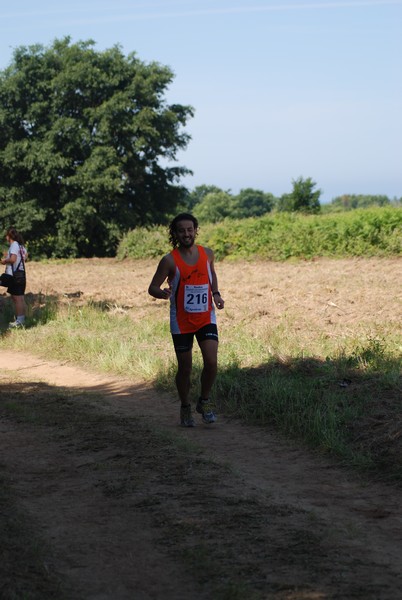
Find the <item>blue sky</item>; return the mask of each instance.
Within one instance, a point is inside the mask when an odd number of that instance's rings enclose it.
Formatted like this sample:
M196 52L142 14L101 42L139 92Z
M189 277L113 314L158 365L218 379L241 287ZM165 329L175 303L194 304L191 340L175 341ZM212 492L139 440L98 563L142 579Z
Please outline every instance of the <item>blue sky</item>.
M126 54L133 51L145 62L156 61L169 66L176 75L167 95L167 101L193 105L196 114L185 129L193 137L186 151L180 153L178 163L190 168L195 174L183 181L190 189L201 184L213 184L236 193L242 188L251 187L280 195L291 190L292 180L300 176L312 178L323 191L322 202L345 193L381 194L402 197L402 0L332 1L270 0L71 0L67 2L50 0L22 0L13 3L3 0L0 5L0 70L11 62L14 47L39 43L49 46L54 39L70 35L73 41L93 39L99 51L119 43Z

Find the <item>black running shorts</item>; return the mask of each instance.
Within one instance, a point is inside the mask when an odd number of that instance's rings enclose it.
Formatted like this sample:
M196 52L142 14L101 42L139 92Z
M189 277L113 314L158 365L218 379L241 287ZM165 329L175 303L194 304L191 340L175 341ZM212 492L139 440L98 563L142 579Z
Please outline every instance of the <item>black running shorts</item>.
M206 340L212 340L218 342L218 333L216 324L209 324L196 331L191 333L177 334L172 334L172 337L175 350L176 353L187 352L192 350L194 337L195 336L197 340L198 344Z

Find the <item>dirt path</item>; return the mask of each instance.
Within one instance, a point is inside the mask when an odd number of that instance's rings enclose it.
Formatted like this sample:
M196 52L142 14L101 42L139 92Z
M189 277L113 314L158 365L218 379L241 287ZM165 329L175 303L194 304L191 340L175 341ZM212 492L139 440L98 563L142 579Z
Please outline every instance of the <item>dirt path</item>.
M24 397L24 407L13 413L1 401L0 440L2 472L10 482L18 504L40 532L47 545L47 569L57 574L67 599L144 600L216 599L236 600L243 598L302 600L333 599L396 600L402 597L402 510L399 490L376 484L365 484L330 462L282 440L273 430L247 427L221 417L215 427L200 425L190 431L177 427L177 404L169 395L157 393L144 384L94 374L73 366L2 350L0 354L0 372L4 382L14 376L12 389ZM69 394L68 401L56 399L61 392ZM55 405L65 416L57 422Z

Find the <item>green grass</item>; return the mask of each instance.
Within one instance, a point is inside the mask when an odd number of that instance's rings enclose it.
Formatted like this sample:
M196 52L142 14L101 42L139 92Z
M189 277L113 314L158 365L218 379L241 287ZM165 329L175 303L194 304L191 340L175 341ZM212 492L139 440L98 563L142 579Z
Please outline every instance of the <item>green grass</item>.
M46 305L38 309L29 306L28 313L33 316L27 318L27 328L10 333L4 330L7 319L3 319L3 338L2 343L17 349L31 350L51 359L68 360L105 373L113 373L127 377L153 379L155 371L164 370L168 358L164 338L169 335L167 324L149 319L137 323L124 315L112 315L99 306L90 303L82 308L71 307L67 309L57 310L53 301L50 308Z
M241 324L225 333L225 341L220 345L219 372L213 395L219 410L251 424L272 425L288 436L298 439L319 451L336 456L345 464L368 472L379 473L389 479L402 480L400 465L402 454L397 433L392 443L393 425L400 414L401 358L401 340L397 331L394 335L369 337L365 336L344 338L341 342L316 336L301 347L298 335L290 333L289 323L279 322L275 328L252 338ZM42 303L40 307L30 307L27 329L4 333L0 344L4 347L35 352L52 359L68 360L97 371L152 381L155 385L175 394L174 377L176 366L167 322L148 318L137 322L128 316L110 314L101 306L92 304L82 307L57 308L52 299L50 308ZM193 387L195 397L202 365L200 354L196 349L194 358ZM383 439L376 440L378 430Z

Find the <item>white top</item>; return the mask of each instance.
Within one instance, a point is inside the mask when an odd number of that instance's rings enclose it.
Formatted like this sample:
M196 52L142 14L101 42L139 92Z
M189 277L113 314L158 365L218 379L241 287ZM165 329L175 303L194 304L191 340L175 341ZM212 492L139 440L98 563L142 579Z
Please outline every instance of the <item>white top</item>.
M18 270L24 271L24 261L27 255L26 249L15 241L10 244L7 255L7 259L13 254L17 256L17 259L14 264L7 264L5 272L11 276L18 266Z

